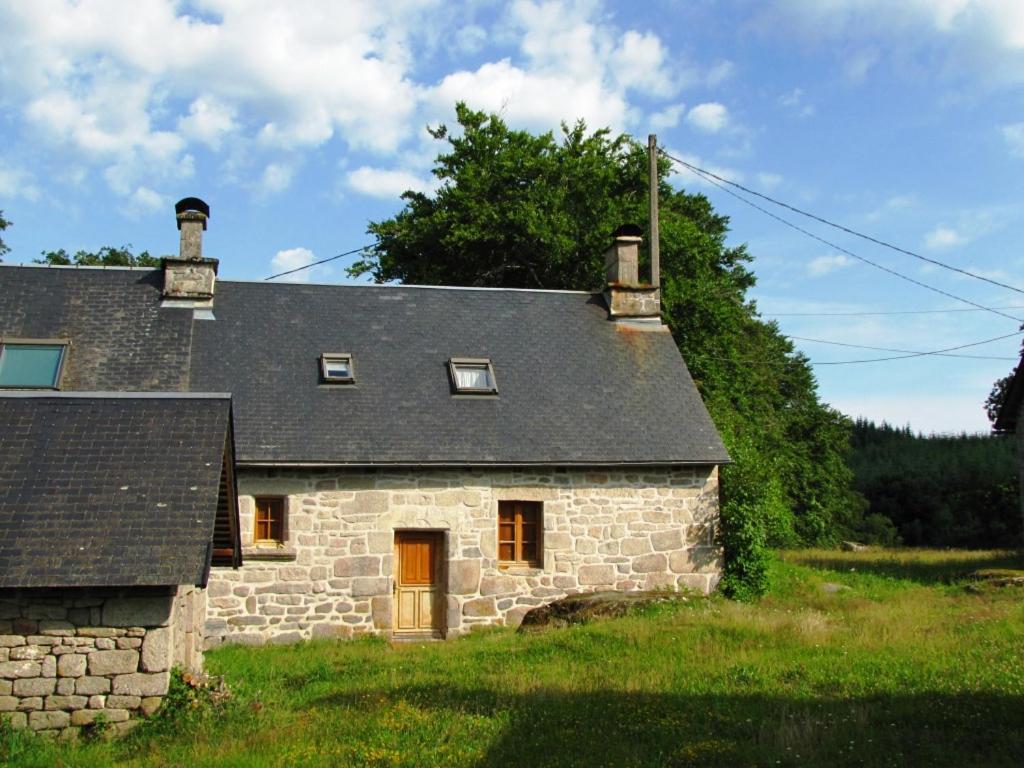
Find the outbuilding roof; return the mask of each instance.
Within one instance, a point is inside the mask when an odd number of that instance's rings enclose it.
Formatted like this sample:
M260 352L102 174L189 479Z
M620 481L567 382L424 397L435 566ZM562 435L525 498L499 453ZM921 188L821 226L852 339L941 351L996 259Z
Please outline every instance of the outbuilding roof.
M25 587L147 586L188 584L205 585L211 562L217 513L237 515L230 465L231 402L227 395L106 395L2 393L0 397L0 588Z

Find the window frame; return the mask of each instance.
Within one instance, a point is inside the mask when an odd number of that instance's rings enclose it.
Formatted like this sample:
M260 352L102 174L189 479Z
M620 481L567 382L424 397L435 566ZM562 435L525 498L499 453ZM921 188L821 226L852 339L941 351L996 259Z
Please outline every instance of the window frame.
M254 496L253 539L253 544L257 546L272 546L283 547L287 541L287 520L288 504L286 496L264 495ZM275 519L271 516L269 520L269 530L270 538L260 538L260 509L261 503L279 504L280 515L277 521L279 538L273 538Z
M498 395L498 387L492 360L488 358L452 357L448 360L449 375L453 394L480 395ZM460 386L458 382L457 369L460 367L481 368L486 370L492 386L487 388L467 387Z
M322 382L333 384L353 384L355 380L353 355L350 353L322 353L319 357L321 378ZM348 376L335 376L328 373L328 367L330 363L343 362L347 363L349 374Z
M60 391L71 341L66 338L50 338L44 339L32 338L5 337L0 334L0 365L7 346L33 347L61 347L60 357L57 366L57 370L52 385L8 385L0 384L0 390L47 390Z
M543 549L543 501L500 500L498 503L497 548L498 569L509 569L520 568L539 569L543 567L544 554ZM535 528L535 559L523 558L523 547L524 541L522 532L524 511L529 510L534 519L532 523ZM513 537L510 542L502 539L503 512L510 509L512 516L512 521L514 526ZM502 544L513 544L513 560L501 558Z

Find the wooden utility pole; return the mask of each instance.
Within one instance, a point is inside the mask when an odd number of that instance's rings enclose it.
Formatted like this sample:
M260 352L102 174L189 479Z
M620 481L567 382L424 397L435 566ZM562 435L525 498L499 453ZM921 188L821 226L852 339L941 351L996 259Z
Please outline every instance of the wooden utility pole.
M659 227L658 157L657 140L656 134L650 134L648 141L649 165L649 232L651 271L651 284L656 287L660 287L660 250Z

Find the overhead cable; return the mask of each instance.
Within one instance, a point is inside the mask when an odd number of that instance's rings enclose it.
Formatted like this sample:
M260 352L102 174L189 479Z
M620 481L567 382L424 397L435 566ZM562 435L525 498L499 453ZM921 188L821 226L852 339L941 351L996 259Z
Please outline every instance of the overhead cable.
M929 356L946 356L945 353L982 345L1024 334L1024 330L970 343L941 349L879 358L836 361L814 361L807 359L807 364L814 366L859 364L892 361ZM705 357L710 359L746 365L789 365L800 362L794 358L789 358L777 360L739 360L723 356L705 355L699 354L695 357Z
M956 295L908 276L857 254L817 235L795 224L738 194L710 176L705 176L702 172L670 155L665 154L669 159L682 164L715 186L749 206L780 222L784 225L853 258L910 283L955 300L1014 321L1019 324L1023 321L1019 318Z
M1019 288L917 253L855 230L789 204L730 180L661 151L666 157L693 171L738 189L791 211L851 235L925 262L1005 289L1024 294L1024 289Z
M876 351L918 354L935 354L939 356L985 360L992 360L1013 361L1019 359L1014 357L996 356L988 356L948 353L921 353L916 350L912 350L893 348L886 348L820 339L797 336L787 335L785 337L793 340L859 349Z
M323 259L306 264L296 268L272 275L266 278L267 281L298 272L316 266L364 251L373 246L367 245L362 247L358 248Z
M840 312L775 312L758 310L773 317L848 317L871 316L882 316L955 313L986 311L991 309L1000 310L1011 310L1024 309L1024 305L1014 305L1010 306L994 307L983 309L978 308L962 308L927 310L874 311Z

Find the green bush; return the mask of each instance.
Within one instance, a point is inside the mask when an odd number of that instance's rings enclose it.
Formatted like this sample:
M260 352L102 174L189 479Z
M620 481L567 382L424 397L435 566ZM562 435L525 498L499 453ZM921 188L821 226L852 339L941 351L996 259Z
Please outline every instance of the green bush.
M725 595L735 600L750 601L766 593L769 586L770 543L790 543L793 539L793 516L784 498L780 480L754 448L746 442L739 442L730 449L733 463L722 469L722 503L719 541L724 551L724 570L721 588Z

